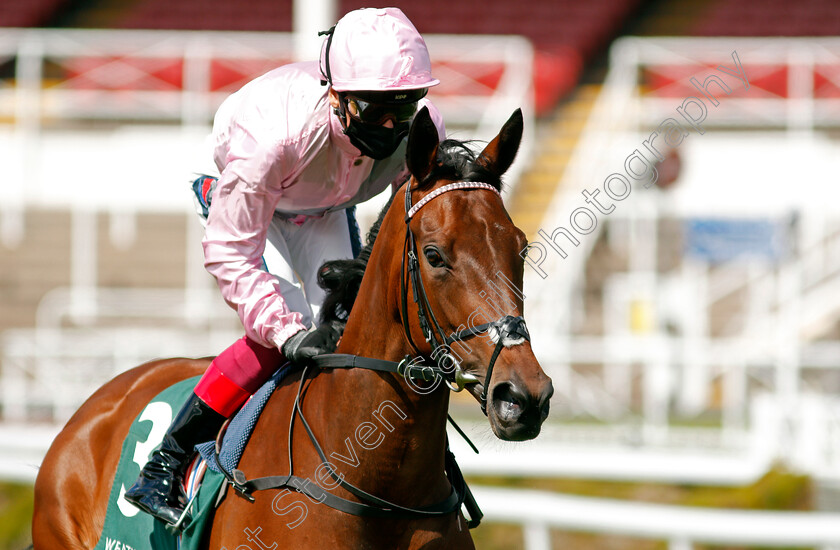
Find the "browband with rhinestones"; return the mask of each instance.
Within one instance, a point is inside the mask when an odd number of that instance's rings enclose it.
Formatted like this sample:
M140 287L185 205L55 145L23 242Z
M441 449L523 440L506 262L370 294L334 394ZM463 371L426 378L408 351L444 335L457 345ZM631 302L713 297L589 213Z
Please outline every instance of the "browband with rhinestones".
M444 193L454 190L461 189L477 188L490 190L500 195L500 191L490 184L480 182L455 182L441 187L430 193L410 208L407 214L407 219L411 219L416 213L421 208L430 201Z

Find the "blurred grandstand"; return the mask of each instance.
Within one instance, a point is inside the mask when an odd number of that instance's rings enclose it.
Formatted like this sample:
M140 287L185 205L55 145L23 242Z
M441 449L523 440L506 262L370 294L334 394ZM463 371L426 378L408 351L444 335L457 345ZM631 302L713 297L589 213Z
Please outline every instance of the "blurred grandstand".
M535 245L526 268L526 312L536 351L557 389L549 425L539 440L515 451L486 441L478 458L455 447L466 471L475 474L653 481L686 484L739 485L753 482L778 461L816 480L815 509L840 512L840 210L832 183L840 167L840 5L834 0L589 0L585 2L478 0L396 2L427 38L441 86L431 94L457 137L488 137L517 105L523 107L530 130L505 197L512 216ZM31 480L44 445L15 446L14 430L38 433L46 443L88 393L115 373L157 356L217 354L241 329L200 267L200 227L192 215L185 181L218 102L251 78L295 57L296 3L274 0L254 0L245 8L225 0L5 0L0 7L0 159L6 170L0 190L0 383L0 475ZM554 519L525 532L530 548L547 548L545 524L580 530L572 519ZM474 435L485 432L472 404L455 401L453 409ZM343 0L320 7L319 18L329 21L361 4ZM633 183L619 200L604 187L614 173ZM779 538L778 544L840 545L837 538ZM667 120L678 121L682 138L662 147ZM691 539L661 532L674 548L690 548ZM634 153L645 178L630 175ZM581 193L600 190L598 206Z

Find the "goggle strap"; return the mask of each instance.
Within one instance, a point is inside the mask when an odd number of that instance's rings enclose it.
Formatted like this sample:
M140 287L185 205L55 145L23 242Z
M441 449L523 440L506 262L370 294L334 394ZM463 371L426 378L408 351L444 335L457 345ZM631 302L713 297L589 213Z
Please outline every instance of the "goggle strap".
M325 67L326 75L322 74L327 79L321 78L321 86L328 84L332 85L332 82L330 66L330 52L331 44L334 34L335 26L334 24L331 28L325 31L319 31L318 36L328 35L325 51Z

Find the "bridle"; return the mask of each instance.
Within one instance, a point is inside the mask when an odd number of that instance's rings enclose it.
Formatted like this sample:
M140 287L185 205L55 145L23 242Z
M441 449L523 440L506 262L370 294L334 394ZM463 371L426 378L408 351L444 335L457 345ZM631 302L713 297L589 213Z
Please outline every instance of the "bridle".
M422 207L443 194L452 191L466 189L485 189L500 195L498 188L486 183L462 181L445 185L428 194L412 206L411 195L411 180L406 183L405 200L405 212L406 234L401 267L401 318L405 335L410 345L418 354L422 354L412 338L408 320L407 302L408 288L406 280L406 265L408 270L414 301L417 305L420 327L425 337L426 342L432 346L432 356L437 363L445 356L453 366L451 370L443 368L443 378L446 384L452 391L459 392L468 384L481 382L477 377L462 370L459 363L449 351L451 344L489 332L496 345L488 365L480 396L481 411L487 416L486 406L489 388L495 363L503 347L507 347L531 340L523 317L507 315L497 320L477 326L471 326L447 336L441 327L433 311L420 274L416 240L410 226L411 219Z
M468 528L476 527L483 516L468 487L447 442L444 457L444 470L452 488L449 496L444 501L418 509L398 505L379 498L347 482L331 465L301 409L301 402L305 394L303 387L310 367L305 367L302 373L290 421L288 445L289 475L271 476L248 480L242 470L234 469L229 473L221 464L219 455L224 426L217 437L214 456L217 467L237 493L253 502L252 492L261 490L287 488L303 493L316 501L349 514L366 517L409 518L428 518L449 515L466 506L470 519L467 523ZM399 362L363 357L347 354L328 354L314 357L314 365L319 368L361 368L398 374L408 379L430 382L440 376L452 391L461 391L466 384L481 383L475 376L464 372L456 360L447 350L451 344L490 331L496 345L488 366L480 399L482 410L486 416L487 393L491 380L494 365L503 347L509 347L531 340L523 318L508 315L492 322L458 331L447 337L434 314L422 281L416 250L416 239L410 227L411 218L424 206L437 197L450 191L466 189L486 189L500 195L498 189L484 182L453 182L436 189L412 206L410 181L405 183L406 233L401 269L401 318L405 336L412 347L419 355L423 355L412 339L408 318L408 279L410 278L414 301L417 305L420 325L427 342L432 346L432 357L439 359L443 355L451 358L454 368L413 364L409 355ZM337 484L358 498L362 502L355 502L337 496L293 474L292 449L292 436L295 417L300 418L306 432L327 471ZM449 418L450 422L474 449L478 452L460 428Z

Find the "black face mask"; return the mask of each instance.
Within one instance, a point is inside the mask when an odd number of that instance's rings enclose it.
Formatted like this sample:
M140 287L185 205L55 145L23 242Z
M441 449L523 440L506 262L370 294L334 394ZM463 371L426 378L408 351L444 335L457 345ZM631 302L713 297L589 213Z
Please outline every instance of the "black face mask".
M362 154L376 160L382 160L392 155L409 132L410 123L398 123L392 128L387 128L383 126L374 124L366 124L352 118L344 131L353 145L359 149Z

